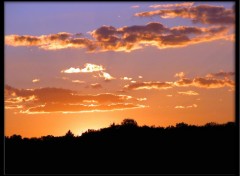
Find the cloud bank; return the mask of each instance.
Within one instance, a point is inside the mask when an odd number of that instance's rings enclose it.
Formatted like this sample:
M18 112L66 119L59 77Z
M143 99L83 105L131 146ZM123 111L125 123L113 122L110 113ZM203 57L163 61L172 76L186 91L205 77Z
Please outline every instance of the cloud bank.
M66 89L54 88L27 89L17 89L7 85L4 90L5 102L5 109L14 109L21 113L34 114L43 113L60 112L64 113L81 112L107 111L128 109L137 108L143 108L148 106L137 104L136 103L145 99L143 98L135 98L131 96L125 95L118 95L109 93L105 93L94 95L83 95L71 90ZM97 86L96 84L92 86Z
M148 81L150 82L138 82L126 85L124 87L125 90L138 90L145 89L149 90L154 89L161 90L168 89L176 87L193 87L210 89L228 87L233 89L235 85L234 81L226 77L223 79L218 79L214 77L209 77L208 73L205 77L201 77L191 78L193 79L182 77L186 75L182 72L179 73L175 74L175 77L179 77L179 80L170 82ZM231 72L223 72L219 73L212 73L212 75L220 76L225 75L232 75L235 73ZM187 91L189 92L182 92L179 94L190 95L197 95L197 93L192 91Z

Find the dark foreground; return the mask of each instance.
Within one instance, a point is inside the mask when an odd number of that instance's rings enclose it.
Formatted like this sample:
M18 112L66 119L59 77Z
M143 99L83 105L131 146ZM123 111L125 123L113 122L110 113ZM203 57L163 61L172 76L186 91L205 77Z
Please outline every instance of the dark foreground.
M237 154L235 153L237 145L235 124L231 122L222 125L210 124L203 126L191 126L181 123L174 127L163 128L159 127L146 127L148 126L139 127L130 120L120 125L115 125L96 131L90 130L79 137L74 137L70 131L65 136L59 137L47 136L40 138L23 139L19 136L15 135L5 139L5 158L6 174L52 174L117 174L132 174L192 174L196 173L201 174L233 174L237 172L236 161Z

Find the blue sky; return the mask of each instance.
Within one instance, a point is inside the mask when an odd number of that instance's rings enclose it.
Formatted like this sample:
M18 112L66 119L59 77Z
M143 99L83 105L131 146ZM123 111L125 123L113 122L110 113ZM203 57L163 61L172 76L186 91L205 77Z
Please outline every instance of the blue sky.
M40 35L59 32L60 31L75 33L85 33L93 30L103 25L110 25L116 27L128 26L133 24L138 25L142 25L149 22L149 18L143 18L133 17L134 13L141 11L146 11L151 10L150 5L157 4L156 0L155 2L109 2L91 2L93 3L85 2L40 2L5 2L5 34L34 35ZM170 27L178 25L192 25L188 20L179 18L170 20L160 19L152 16L151 21L161 22ZM195 5L203 4L220 5L229 8L234 4L230 2L196 2ZM135 9L130 6L139 5L140 7ZM170 2L161 2L161 4L167 4Z

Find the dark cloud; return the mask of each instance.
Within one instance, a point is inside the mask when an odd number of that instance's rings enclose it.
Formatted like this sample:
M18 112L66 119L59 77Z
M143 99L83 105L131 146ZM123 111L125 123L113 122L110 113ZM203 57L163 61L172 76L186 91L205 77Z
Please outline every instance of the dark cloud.
M194 78L196 79L193 79L193 83L192 85L197 87L210 88L216 88L227 87L225 86L229 87L233 87L234 86L234 82L231 80L226 79L222 80L216 79L198 78Z
M225 26L215 26L206 28L202 27L186 26L178 26L170 28L163 25L162 23L152 22L145 25L124 26L120 28L116 28L112 26L103 26L91 32L93 39L83 38L85 37L80 38L75 35L67 33L63 33L53 34L41 36L27 36L9 35L5 36L5 44L12 46L35 46L43 49L50 50L54 50L68 48L86 48L87 50L92 52L97 51L123 51L128 52L148 46L154 46L160 48L158 49L169 48L182 47L194 44L216 40L223 39L228 40L230 39L229 32L229 27Z
M211 73L206 76L210 77L228 77L235 76L235 72L225 72L221 71L216 73Z
M201 29L202 28L196 27L189 26L191 27L185 26L179 26L177 27L173 27L170 29L172 33L176 35L185 34L185 35L188 34L201 34L205 32Z
M172 88L172 83L170 82L139 82L135 83L124 86L125 89L130 90L134 90L149 89L149 90L152 89L157 89L159 90Z
M179 80L174 83L176 86L183 87L188 87L190 86L202 88L217 88L228 87L233 88L235 85L234 81L233 81L229 79L219 79L207 77L198 77L193 79L183 78Z
M136 13L135 16L145 17L158 16L162 17L163 18L177 18L175 17L187 18L191 19L193 23L211 24L218 25L233 25L235 22L235 17L233 9L227 9L221 6L201 5L197 6L194 6L186 8L187 7L168 9L159 10L144 12Z

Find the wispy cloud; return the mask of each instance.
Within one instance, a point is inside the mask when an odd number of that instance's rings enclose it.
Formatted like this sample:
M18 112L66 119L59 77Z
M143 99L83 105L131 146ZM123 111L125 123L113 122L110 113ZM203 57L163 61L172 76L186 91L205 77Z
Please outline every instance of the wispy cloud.
M87 94L79 94L78 92L66 89L54 88L45 88L26 90L28 89L17 89L10 86L5 86L5 109L14 109L21 113L34 114L43 113L60 112L64 113L79 112L107 111L128 109L137 108L143 108L148 106L136 104L136 102L143 101L143 99L139 98L135 98L131 96L127 95L119 95L108 93L99 94L95 95Z
M80 104L76 105L62 104L54 104L56 105L49 104L42 106L34 107L29 109L25 111L21 111L21 113L33 114L46 113L57 113L55 112L61 113L65 113L63 114L70 113L75 113L94 112L102 112L119 110L123 110L141 108L145 108L148 106L143 105L128 103L116 103L118 104L111 103L113 104L103 105L94 105L92 104L88 105ZM58 108L55 107L57 106Z
M198 95L200 94L194 91L189 90L191 91L179 92L178 93L178 94L185 95L189 95L192 96L190 95L196 96L194 95Z
M137 98L138 101L146 101L148 99L146 98Z
M72 80L73 84L74 83L82 84L86 82L85 81L77 80Z
M185 3L171 4L157 4L151 5L148 7L153 8L181 8L179 7L183 8L181 7L187 8L193 6L194 2L183 2Z
M133 6L130 7L132 8L139 8L141 6L137 5L133 5Z
M93 88L96 89L101 89L102 87L103 86L99 83L95 83L90 85L92 89Z
M185 106L181 106L181 104L179 107L179 105L174 107L176 109L186 109L191 108L195 108L199 107L195 104L191 105Z
M128 90L136 90L149 89L147 90L153 89L157 89L159 90L172 88L172 83L170 82L142 82L140 83L134 83L129 85L125 85L124 88Z

